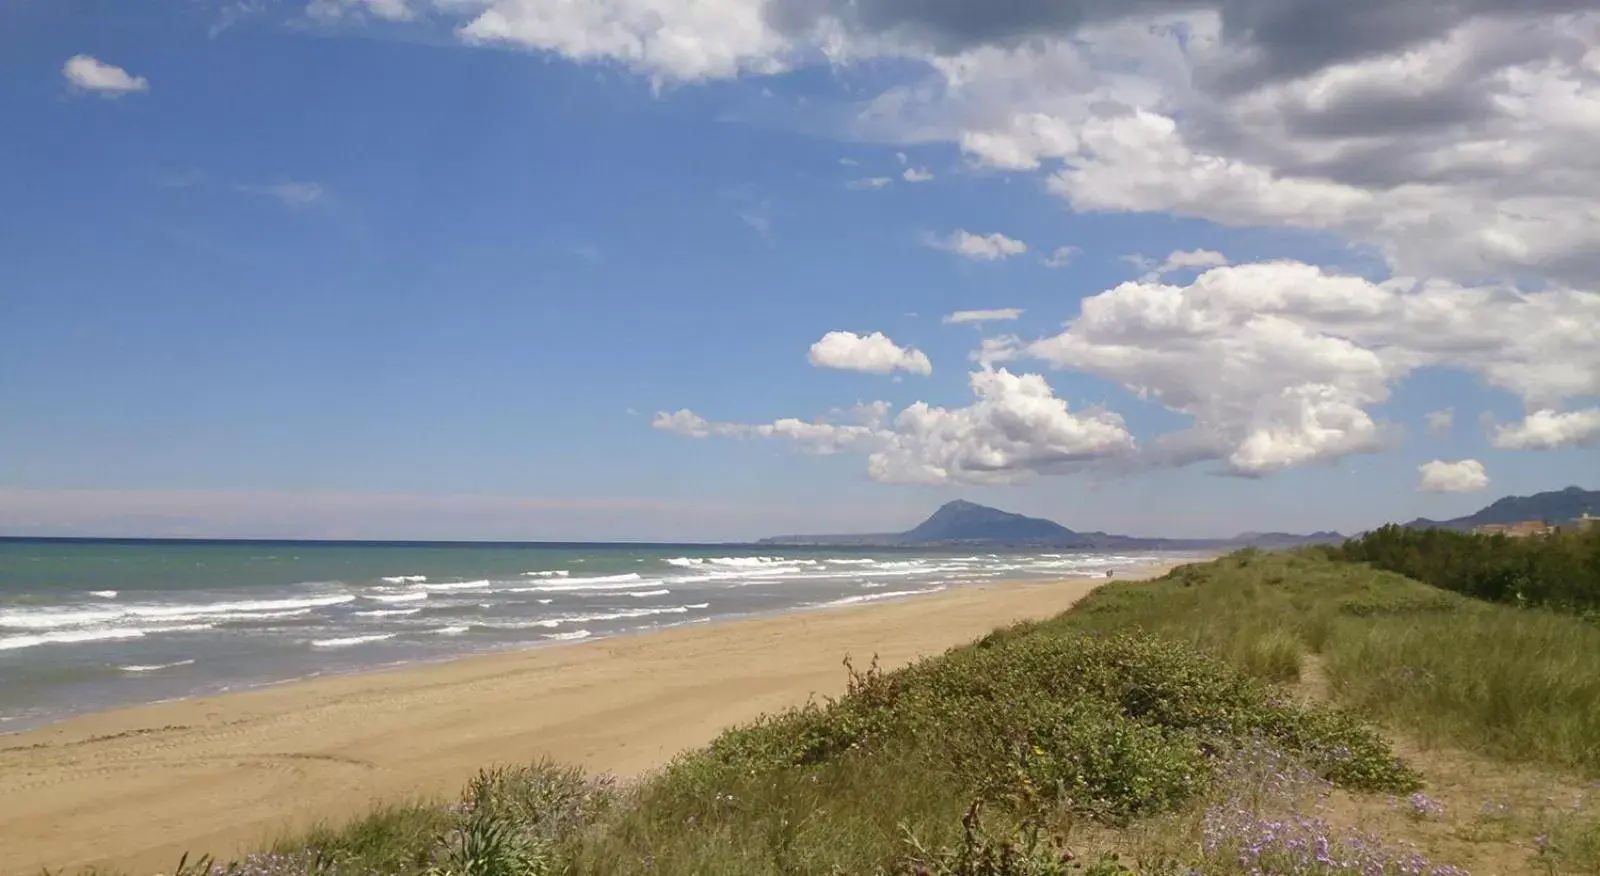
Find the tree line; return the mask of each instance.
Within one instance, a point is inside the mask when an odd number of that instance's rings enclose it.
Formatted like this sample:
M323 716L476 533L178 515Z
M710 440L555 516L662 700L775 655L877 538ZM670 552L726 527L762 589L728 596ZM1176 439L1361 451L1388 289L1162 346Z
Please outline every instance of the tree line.
M1363 562L1448 590L1491 601L1542 607L1600 618L1600 527L1519 538L1497 535L1479 535L1440 529L1412 529L1396 525L1388 525L1324 550L1331 558L1349 562Z

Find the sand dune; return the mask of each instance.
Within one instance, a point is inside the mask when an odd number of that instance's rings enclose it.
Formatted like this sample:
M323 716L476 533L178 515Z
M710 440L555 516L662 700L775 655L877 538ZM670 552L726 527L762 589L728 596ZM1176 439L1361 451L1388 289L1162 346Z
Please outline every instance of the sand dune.
M707 741L727 726L845 687L844 655L893 666L958 645L1014 620L1047 616L1068 608L1101 581L1079 579L962 588L902 601L666 630L645 635L473 658L393 671L298 682L249 692L93 714L0 739L0 873L32 875L42 867L110 866L136 874L169 871L184 849L228 855L319 819L341 819L361 813L375 800L453 793L478 767L545 756L627 776L658 766L677 753ZM1119 573L1119 578L1157 574L1166 565Z

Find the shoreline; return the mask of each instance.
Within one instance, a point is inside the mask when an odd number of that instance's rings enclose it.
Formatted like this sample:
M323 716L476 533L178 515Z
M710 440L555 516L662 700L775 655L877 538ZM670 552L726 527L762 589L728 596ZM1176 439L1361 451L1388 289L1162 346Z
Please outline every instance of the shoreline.
M861 607L861 605L827 602L728 612L653 626L642 626L564 640L557 635L544 641L513 642L463 649L453 653L427 654L323 668L297 674L277 675L267 673L241 678L224 678L195 683L185 692L166 692L155 697L131 695L106 697L65 707L40 708L18 715L0 715L0 749L4 749L11 738L79 718L131 708L184 702L192 699L224 697L285 685L318 680L405 670L456 661L576 644L591 643L654 633L689 625L718 625L787 614ZM927 581L918 583L935 585L932 589L903 596L890 596L888 601L932 595L950 589L1016 581L1054 581L1056 576L1032 575L1018 578L999 578L961 581L954 583ZM1167 564L1193 561L1193 557L1178 555L1161 556L1107 568L1123 573L1152 564ZM885 601L876 591L849 597L873 606ZM1060 578L1100 580L1100 574L1068 573ZM191 658L170 665L194 664Z
M807 611L785 611L558 644L275 683L247 690L88 713L0 736L0 848L6 849L3 875L96 865L135 873L170 868L184 850L226 857L323 820L336 821L363 813L380 800L453 794L480 766L545 757L627 777L658 767L680 752L703 744L731 725L844 689L846 653L863 662L876 652L886 669L972 641L1000 625L1059 613L1105 582L1155 577L1198 558L1125 567L1113 578L1029 579L965 585L922 596Z

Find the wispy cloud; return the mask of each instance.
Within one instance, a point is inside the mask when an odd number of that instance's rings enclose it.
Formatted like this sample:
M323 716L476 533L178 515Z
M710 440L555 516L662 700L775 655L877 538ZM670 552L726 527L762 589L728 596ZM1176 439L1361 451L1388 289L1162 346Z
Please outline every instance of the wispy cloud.
M1080 250L1077 246L1064 245L1057 247L1049 256L1041 261L1047 267L1053 269L1068 267Z
M291 208L305 207L325 200L327 193L325 189L320 183L309 181L288 181L269 185L238 185L238 190L246 193L271 197Z
M1197 249L1190 251L1173 251L1163 260L1159 262L1141 254L1126 255L1121 258L1143 272L1140 278L1142 282L1157 282L1170 273L1191 269L1205 269L1229 265L1227 257L1216 251Z
M976 234L959 229L945 237L929 236L924 240L927 245L973 260L992 261L1006 259L1026 253L1028 248L1024 242L1009 237L1001 233Z
M889 186L893 183L893 179L889 177L870 177L851 181L847 184L847 188L854 190L875 190L885 188Z
M901 174L902 179L909 183L918 183L934 180L934 174L924 168L908 167Z
M406 0L311 0L306 7L306 14L315 19L336 20L347 15L364 15L388 21L408 21L416 17L416 12Z
M994 321L1012 321L1018 319L1024 311L1019 308L1001 308L997 309L970 310L956 311L945 316L941 321L945 324L958 324L971 323L978 324Z

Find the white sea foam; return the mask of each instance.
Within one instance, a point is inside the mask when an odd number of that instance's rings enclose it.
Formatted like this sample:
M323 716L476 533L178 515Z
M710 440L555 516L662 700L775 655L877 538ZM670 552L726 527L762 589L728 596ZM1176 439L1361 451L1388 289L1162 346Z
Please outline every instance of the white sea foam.
M822 577L830 577L825 573L806 573L798 566L768 566L739 570L704 571L697 574L670 577L665 579L664 583L673 584L696 583L719 581L747 581L756 582L789 577L803 578Z
M479 590L488 588L494 583L486 579L457 582L427 583L419 585L423 590L434 591Z
M866 558L831 558L824 561L828 564L833 565L877 565L879 561L874 559Z
M617 611L574 616L565 620L571 622L603 621L644 617L666 614L684 613L688 611L688 606L675 606L671 607L636 609L627 609Z
M527 571L522 573L523 576L532 577L567 577L570 573L566 570L541 570L537 571Z
M427 576L423 575L401 575L397 576L386 576L382 578L383 581L394 584L409 583L421 583L427 581Z
M517 593L540 592L568 592L622 590L629 590L644 586L659 586L662 582L658 579L645 579L636 573L628 573L619 575L589 577L567 578L561 581L521 588L509 588L506 592Z
M807 607L820 608L840 607L883 600L929 594L945 590L943 586L919 590L888 591L880 593L866 594L847 597L823 603L813 604Z
M689 604L684 606L684 608L691 609L704 609L709 608L710 602L705 603Z
M363 594L365 598L386 603L404 603L429 599L428 591L413 590L411 591L371 593Z
M471 629L466 625L456 625L432 630L433 633L440 635L458 635L466 633Z
M626 595L636 598L645 598L671 594L671 589L655 589L657 590L635 591L629 591Z
M548 598L544 598L536 600L540 604L550 604L555 600Z
M562 615L557 617L528 621L485 622L482 626L497 629L554 628L569 624L641 618L667 614L682 614L690 610L690 606L675 606L655 608L623 609L612 611Z
M760 569L775 566L795 566L818 565L816 560L792 560L781 557L767 556L744 557L694 558L684 557L665 559L666 564L686 568L694 568L707 566L742 569Z
M149 665L127 665L116 667L122 671L132 673L146 673L195 664L195 659L187 659L169 663Z
M588 638L591 634L589 630L585 629L581 629L575 631L560 633L547 634L544 638L552 640L565 641L578 640Z
M98 590L94 591L89 591L89 594L104 599L113 599L117 598L119 591L115 590Z
M59 630L41 633L0 637L0 651L13 650L51 644L76 644L136 639L159 634L198 631L213 629L211 624L187 624L144 628L124 627Z
M354 601L354 595L343 594L330 596L266 600L246 600L205 603L163 605L144 605L136 604L90 609L14 609L0 611L0 629L54 630L163 619L227 618L231 616L246 616L257 613L324 607Z
M323 648L338 648L349 647L393 638L397 634L391 633L385 634L376 634L317 640L311 642L312 647Z
M252 623L261 621L286 619L305 616L311 614L314 609L308 608L276 612L256 612L223 618L218 622L229 623ZM212 616L204 614L191 615L167 618L165 620L199 620Z
M420 608L411 608L407 609L384 609L353 612L351 616L358 617L388 617L407 616L417 614L423 610Z
M0 637L0 651L19 649L49 644L70 644L140 638L145 634L141 631L130 629L87 629L50 632L38 634Z

